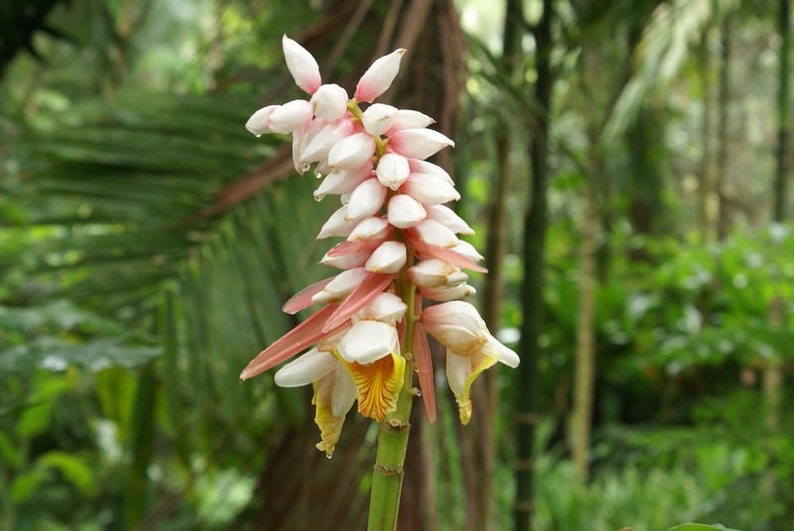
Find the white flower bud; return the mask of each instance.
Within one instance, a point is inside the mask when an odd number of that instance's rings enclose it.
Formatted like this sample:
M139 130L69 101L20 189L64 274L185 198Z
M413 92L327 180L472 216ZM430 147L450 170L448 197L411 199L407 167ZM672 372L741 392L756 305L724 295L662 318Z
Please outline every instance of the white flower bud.
M345 89L335 84L326 84L320 86L312 96L311 101L311 105L315 116L323 118L329 121L333 121L342 117L347 111L348 96Z
M360 79L357 85L354 97L361 102L371 102L386 91L391 85L399 70L400 62L402 57L406 51L405 49L398 49L391 53L376 60L367 70Z
M445 147L454 147L454 142L450 139L438 131L422 128L418 129L406 129L398 131L391 136L389 140L389 145L390 149L408 158L419 159L424 159L436 153Z
M297 85L307 93L312 94L317 90L321 83L321 78L319 70L319 66L313 56L308 51L295 41L284 35L282 41L283 50L287 66Z
M390 105L378 103L374 103L365 110L362 114L362 124L366 132L373 136L379 136L385 133L393 124L398 109Z
M380 183L393 191L398 189L407 179L410 173L410 169L406 158L400 155L393 153L387 153L381 157L376 168L376 175Z
M397 273L403 266L406 263L407 255L406 247L403 243L395 241L385 241L379 247L375 249L365 265L365 269L370 272L379 273Z

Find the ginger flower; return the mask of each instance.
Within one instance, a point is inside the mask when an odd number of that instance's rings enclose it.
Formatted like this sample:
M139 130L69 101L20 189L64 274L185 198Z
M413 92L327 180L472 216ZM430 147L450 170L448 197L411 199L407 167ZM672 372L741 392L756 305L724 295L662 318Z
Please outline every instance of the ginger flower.
M288 300L282 308L289 315L316 305L321 308L254 358L239 375L245 380L302 354L279 369L274 382L284 388L312 384L321 441L316 447L330 456L334 452L346 415L356 401L361 414L381 422L389 419L412 386L415 368L429 418L435 420L434 377L427 332L447 348L447 379L459 405L461 422L468 423L471 413L470 388L477 375L498 361L515 368L519 356L492 337L473 305L459 300L475 293L464 270L487 271L477 263L483 258L472 245L457 236L474 234L470 226L444 204L461 198L446 170L425 160L445 147L454 147L454 141L429 127L435 121L420 112L373 102L391 86L406 50L400 49L376 60L361 77L350 99L345 88L335 84L323 84L317 61L301 45L284 35L282 43L288 71L308 97L261 108L252 114L245 127L256 136L269 133L291 134L295 170L322 178L313 196L319 201L330 195L340 196L341 205L320 229L317 239L342 238L325 255L320 263L342 270L337 275L310 285ZM424 308L424 300L442 303Z

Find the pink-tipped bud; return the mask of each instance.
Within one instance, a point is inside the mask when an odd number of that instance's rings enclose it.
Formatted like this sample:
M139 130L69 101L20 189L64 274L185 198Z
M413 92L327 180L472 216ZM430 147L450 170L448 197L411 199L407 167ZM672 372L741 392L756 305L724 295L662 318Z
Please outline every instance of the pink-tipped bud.
M390 105L378 103L374 103L362 113L362 124L366 132L373 136L379 136L385 133L393 124L398 109Z
M331 168L357 168L371 160L375 150L375 144L371 136L364 132L353 134L344 138L335 144L330 150L328 154L328 163Z
M384 218L374 217L367 217L360 221L351 232L346 241L353 242L367 240L379 240L384 238L388 235L389 225Z
M287 134L300 130L310 122L312 118L311 106L307 100L293 100L280 106L271 113L269 121L271 131L276 133Z
M451 209L443 205L439 204L440 205L431 205L426 208L429 220L430 218L442 224L457 234L470 235L475 234L474 230L459 216Z
M323 180L314 193L315 200L322 200L326 194L346 194L350 193L371 174L371 168L367 166L359 168L352 168L348 169L344 168L332 170Z
M391 53L376 60L367 70L359 80L354 96L356 100L363 102L371 102L379 96L389 89L399 70L401 59L406 51L405 49L398 49Z
M311 103L314 115L332 122L342 117L347 111L348 96L345 89L335 84L326 84L320 86L312 96Z
M402 192L410 195L425 205L433 205L440 204L460 199L460 195L453 186L440 178L430 174L412 173L401 188Z
M425 208L416 200L412 197L406 194L397 194L390 199L387 208L387 218L390 224L398 228L404 229L412 227L423 221L427 215Z
M377 273L398 273L404 264L406 263L407 255L405 244L395 241L385 241L379 247L375 249L365 265L365 269L370 272Z
M434 119L418 111L406 109L399 109L395 115L392 125L386 133L387 136L391 136L398 131L406 129L419 129L424 128L435 123Z
M394 326L397 322L401 320L408 306L399 297L391 293L385 292L377 295L374 300L357 314L357 318L364 319L377 320Z
M348 119L341 119L325 125L307 141L300 154L301 160L305 162L320 162L327 158L329 152L332 146L344 138L350 135L353 129L352 121Z
M376 175L380 183L384 186L394 191L398 189L407 179L410 173L409 165L406 158L395 153L387 153L380 158L376 171Z
M438 165L423 160L415 159L408 159L410 169L412 173L419 173L430 174L440 178L452 186L455 184L448 172Z
M435 221L427 219L410 229L423 241L428 244L444 248L452 248L458 245L460 241L450 229Z
M319 292L313 296L311 300L316 303L328 302L342 299L356 288L364 279L368 273L361 267L348 270L340 273Z
M468 280L468 275L456 266L440 259L427 259L421 261L407 270L408 279L418 286L428 288L436 288L444 286L455 286L464 283Z
M476 294L476 289L473 287L465 283L461 283L453 286L443 286L432 288L420 288L419 293L423 298L440 302L444 302L458 300L469 297Z
M376 178L371 178L364 181L354 189L349 198L347 215L349 219L360 219L367 216L373 216L381 209L386 197L387 189L380 184Z
M284 35L282 39L283 50L287 66L298 87L309 94L313 94L321 86L321 78L318 64L312 55L303 47L295 41Z
M280 105L269 105L256 111L245 124L246 129L257 137L272 132L270 126L270 118L273 113Z
M406 129L396 132L390 137L389 146L391 150L400 154L408 158L419 159L424 159L436 153L446 147L454 147L454 142L443 134L434 130L421 128L419 129Z
M347 237L356 225L356 221L346 219L347 211L347 205L343 205L342 207L333 213L322 227L316 238L321 239L337 236L338 237Z

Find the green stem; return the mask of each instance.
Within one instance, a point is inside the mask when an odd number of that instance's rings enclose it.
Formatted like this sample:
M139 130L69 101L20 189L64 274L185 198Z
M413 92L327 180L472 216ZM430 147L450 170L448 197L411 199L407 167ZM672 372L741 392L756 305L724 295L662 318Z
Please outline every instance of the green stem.
M397 291L407 306L405 321L405 333L402 344L403 348L403 355L406 359L403 384L395 411L388 415L379 428L377 452L372 479L368 531L392 531L396 530L404 470L404 465L410 429L409 421L413 399L416 394L413 387L414 360L412 350L414 331L418 316L415 312L415 286L405 278L405 270L413 261L413 253L409 251L408 260L397 282Z

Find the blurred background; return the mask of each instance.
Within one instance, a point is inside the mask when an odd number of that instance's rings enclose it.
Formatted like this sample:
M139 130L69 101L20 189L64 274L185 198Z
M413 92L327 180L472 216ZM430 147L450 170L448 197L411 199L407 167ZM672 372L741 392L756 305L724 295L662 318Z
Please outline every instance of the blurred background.
M371 60L398 47L408 48L399 79L382 101L424 112L458 145L435 159L454 175L463 198L456 207L478 232L471 240L486 256L489 276L475 275L476 301L493 331L523 356L519 371L494 370L476 384L473 424L462 429L442 374L437 375L439 420L431 425L416 404L400 525L403 530L661 530L692 519L747 530L789 530L794 520L794 420L791 413L794 267L790 182L790 17L788 0L396 0L4 0L0 6L0 530L190 529L331 530L364 528L376 427L351 414L332 460L318 452L309 389L277 389L270 373L241 384L237 375L250 358L297 322L279 309L292 292L333 272L317 262L331 244L313 238L336 204L312 200L313 177L294 175L285 136L254 137L242 127L252 111L301 96L283 63L281 36L286 32L316 54L325 80L352 88Z

